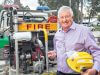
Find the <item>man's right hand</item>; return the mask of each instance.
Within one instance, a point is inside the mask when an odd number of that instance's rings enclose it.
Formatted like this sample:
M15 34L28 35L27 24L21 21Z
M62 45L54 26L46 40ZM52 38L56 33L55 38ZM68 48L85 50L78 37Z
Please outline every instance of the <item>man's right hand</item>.
M56 52L54 51L49 51L48 53L48 57L50 60L54 60L56 57Z

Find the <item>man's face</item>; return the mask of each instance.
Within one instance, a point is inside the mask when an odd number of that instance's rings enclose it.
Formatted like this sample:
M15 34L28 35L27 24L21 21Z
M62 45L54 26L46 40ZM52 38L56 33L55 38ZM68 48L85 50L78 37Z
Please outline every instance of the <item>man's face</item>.
M73 21L73 17L69 10L64 10L66 11L62 11L59 15L58 21L63 29L66 30L71 26Z

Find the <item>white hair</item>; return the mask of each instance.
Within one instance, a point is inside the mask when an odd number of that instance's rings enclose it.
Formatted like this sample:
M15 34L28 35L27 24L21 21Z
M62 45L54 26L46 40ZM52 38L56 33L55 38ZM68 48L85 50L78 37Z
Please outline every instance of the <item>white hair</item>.
M72 7L67 6L63 6L59 8L61 9L58 10L58 17L59 19L59 14L64 11L67 10L69 10L71 14L71 16L73 16L73 12L71 8Z

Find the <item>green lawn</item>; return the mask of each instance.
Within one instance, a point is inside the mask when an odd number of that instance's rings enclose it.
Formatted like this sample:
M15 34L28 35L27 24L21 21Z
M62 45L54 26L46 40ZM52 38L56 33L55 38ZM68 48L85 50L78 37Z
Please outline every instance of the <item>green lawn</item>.
M95 31L100 31L100 26L93 26L95 29Z

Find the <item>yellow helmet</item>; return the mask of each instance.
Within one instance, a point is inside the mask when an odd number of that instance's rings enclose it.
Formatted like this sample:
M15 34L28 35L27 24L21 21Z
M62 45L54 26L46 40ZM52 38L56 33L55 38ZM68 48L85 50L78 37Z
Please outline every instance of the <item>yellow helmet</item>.
M84 68L87 69L92 68L93 64L93 58L89 53L85 52L74 52L73 54L69 56L66 60L66 62L71 69L76 72L80 73Z

